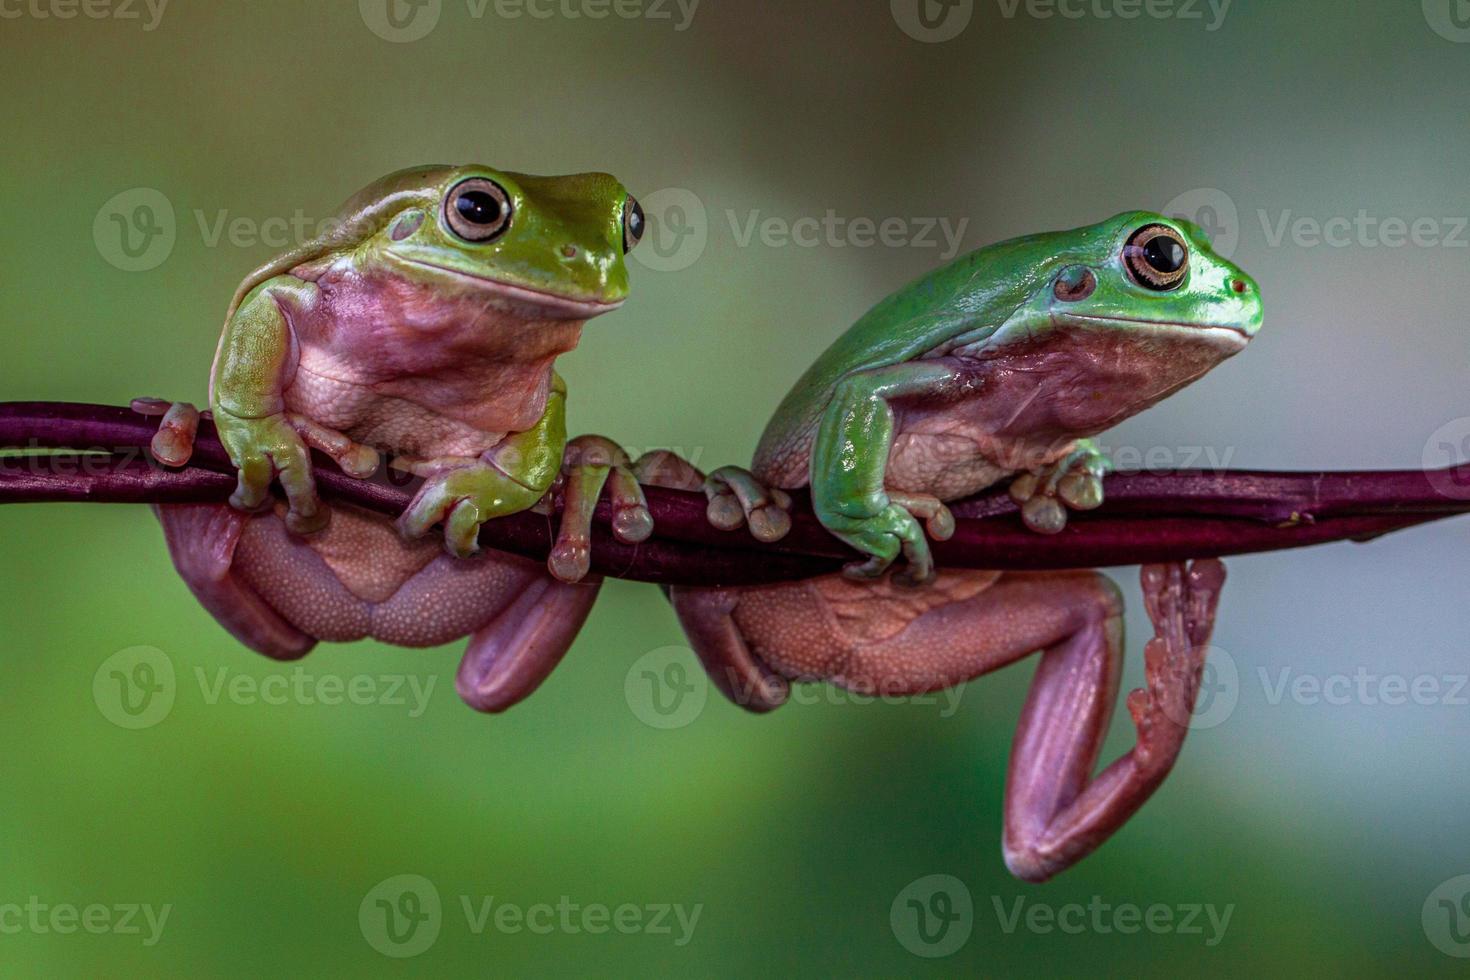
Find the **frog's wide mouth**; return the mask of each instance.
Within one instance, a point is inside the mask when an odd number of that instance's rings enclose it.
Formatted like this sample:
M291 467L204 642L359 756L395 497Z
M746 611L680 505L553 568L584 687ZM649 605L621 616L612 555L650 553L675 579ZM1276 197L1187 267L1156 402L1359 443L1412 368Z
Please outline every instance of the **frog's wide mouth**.
M502 297L513 307L529 307L537 313L560 319L588 319L617 309L623 305L623 300L609 301L571 296L551 292L484 276L479 276L449 267L393 253L395 258L407 264L429 269L472 283Z
M1243 348L1249 341L1252 335L1248 328L1242 325L1226 324L1213 324L1185 321L1156 320L1144 318L1092 315L1058 311L1054 311L1054 321L1085 327L1098 325L1115 326L1156 331L1160 333L1176 334L1188 332Z

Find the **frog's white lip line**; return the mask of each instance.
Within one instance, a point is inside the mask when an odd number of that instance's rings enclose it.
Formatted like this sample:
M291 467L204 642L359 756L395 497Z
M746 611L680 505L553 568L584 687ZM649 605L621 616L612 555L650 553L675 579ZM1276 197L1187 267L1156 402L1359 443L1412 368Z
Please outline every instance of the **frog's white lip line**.
M564 315L568 318L589 318L618 309L624 301L607 302L594 300L583 300L534 289L486 277L478 276L458 270L393 253L400 261L465 279L487 287L513 301L524 302L556 314Z
M1116 324L1121 323L1145 326L1182 328L1207 333L1227 333L1247 342L1251 337L1244 327L1226 324L1205 324L1180 321L1161 321L1138 318L1097 316L1057 311L1056 316L1064 320L1080 321L1086 323Z

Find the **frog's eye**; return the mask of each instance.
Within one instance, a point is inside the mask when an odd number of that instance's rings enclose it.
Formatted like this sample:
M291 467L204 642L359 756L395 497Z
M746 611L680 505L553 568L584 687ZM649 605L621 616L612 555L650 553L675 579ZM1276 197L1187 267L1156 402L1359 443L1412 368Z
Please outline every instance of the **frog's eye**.
M640 243L645 231L645 215L640 203L630 194L626 199L623 211L623 233L625 254L629 252Z
M1182 283L1188 269L1189 249L1180 233L1171 227L1163 224L1153 224L1141 228L1132 235L1123 249L1123 259L1130 275L1139 284L1153 291L1170 291Z
M446 222L455 235L468 242L481 243L489 241L501 235L510 225L513 210L508 193L494 181L482 178L469 178L455 185L445 198L444 213Z

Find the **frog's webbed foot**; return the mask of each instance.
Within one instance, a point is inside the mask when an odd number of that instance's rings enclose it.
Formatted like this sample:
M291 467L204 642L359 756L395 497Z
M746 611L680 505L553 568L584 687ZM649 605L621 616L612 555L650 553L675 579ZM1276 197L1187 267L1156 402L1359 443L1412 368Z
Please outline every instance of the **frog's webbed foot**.
M712 525L723 530L737 530L743 525L748 525L751 535L760 541L768 543L781 540L791 529L790 509L792 502L790 496L781 489L767 487L745 468L726 466L713 471L704 481L703 488L708 501L707 518Z
M1017 477L1010 486L1010 495L1021 507L1022 519L1031 530L1049 534L1060 532L1066 526L1068 510L1092 510L1103 502L1102 478L1110 469L1107 458L1092 441L1083 439L1063 457L1050 465Z
M591 556L591 522L597 504L605 487L613 507L612 531L619 541L630 544L642 542L653 533L653 520L638 480L623 448L601 436L587 435L568 441L563 460L563 504L557 538L548 557L548 568L557 579L569 584L581 581L589 573Z
M145 416L154 417L162 416L159 427L150 442L150 454L161 464L172 467L181 467L187 464L192 455L200 414L193 404L185 402L169 402L165 400L152 398L138 398L131 401L132 410Z

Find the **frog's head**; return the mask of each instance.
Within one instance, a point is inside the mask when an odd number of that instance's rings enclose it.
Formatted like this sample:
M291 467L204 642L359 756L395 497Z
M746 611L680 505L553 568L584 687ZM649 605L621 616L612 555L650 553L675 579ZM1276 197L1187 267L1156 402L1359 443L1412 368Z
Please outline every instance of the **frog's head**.
M1134 332L1216 350L1222 358L1241 350L1260 329L1263 309L1255 280L1214 251L1206 234L1195 223L1150 212L1126 212L1100 224L1055 236L1048 271L1049 281L1038 293L1039 306L1056 326Z
M511 173L471 164L457 167L427 167L396 174L360 195L375 198L365 205L377 211L376 230L364 245L400 277L433 286L438 291L480 296L532 318L584 320L619 307L629 289L624 256L642 237L645 216L637 202L613 176L597 173L547 177Z

